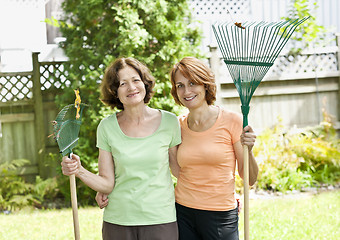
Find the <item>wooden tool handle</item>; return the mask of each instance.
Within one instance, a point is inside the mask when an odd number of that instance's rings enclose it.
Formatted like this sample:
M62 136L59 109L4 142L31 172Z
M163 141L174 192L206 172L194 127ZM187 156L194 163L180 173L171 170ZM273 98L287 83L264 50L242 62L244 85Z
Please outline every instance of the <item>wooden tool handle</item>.
M244 203L244 238L245 240L249 240L249 156L248 147L247 145L243 145L244 159Z
M74 174L69 176L70 180L71 201L72 205L73 219L74 230L75 240L80 240L80 232L79 227L78 210L77 202L76 185L75 176Z

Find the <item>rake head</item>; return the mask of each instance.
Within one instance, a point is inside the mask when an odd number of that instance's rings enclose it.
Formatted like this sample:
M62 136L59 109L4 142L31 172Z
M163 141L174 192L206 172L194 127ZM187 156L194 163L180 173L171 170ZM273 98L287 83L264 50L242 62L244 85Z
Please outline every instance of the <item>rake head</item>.
M248 121L247 117L249 110L249 103L256 89L266 74L297 27L310 17L306 17L301 19L289 20L277 22L258 22L232 23L214 24L212 27L223 58L239 94L242 105L241 107L244 118L243 123L244 126L248 125Z
M76 118L77 114L77 109L73 103L64 107L58 114L56 118L53 122L54 132L54 136L58 144L61 153L63 157L72 153L72 149L77 145L79 137L78 138L80 127L83 108L88 105L84 104L80 104L79 118Z

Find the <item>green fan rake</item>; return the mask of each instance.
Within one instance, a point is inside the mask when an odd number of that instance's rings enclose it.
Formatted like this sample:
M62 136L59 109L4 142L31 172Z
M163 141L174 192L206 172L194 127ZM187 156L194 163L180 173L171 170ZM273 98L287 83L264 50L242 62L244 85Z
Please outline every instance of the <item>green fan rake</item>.
M241 109L243 116L243 127L248 126L248 117L250 100L259 84L266 74L293 33L299 25L306 21L310 17L306 17L301 19L289 20L277 22L245 22L244 24L231 22L220 24L216 23L212 27L224 61L232 78L240 97L241 103ZM243 146L244 156L244 233L245 239L249 239L249 159L247 146Z
M72 149L78 144L79 137L78 137L80 129L81 124L81 120L83 109L87 104L77 104L71 104L64 107L58 114L56 118L53 122L54 132L54 137L57 141L62 157L67 155L70 157L72 153ZM78 212L77 203L76 186L75 175L71 175L70 178L71 204L72 202L73 219L75 239L78 240L80 239L79 226Z

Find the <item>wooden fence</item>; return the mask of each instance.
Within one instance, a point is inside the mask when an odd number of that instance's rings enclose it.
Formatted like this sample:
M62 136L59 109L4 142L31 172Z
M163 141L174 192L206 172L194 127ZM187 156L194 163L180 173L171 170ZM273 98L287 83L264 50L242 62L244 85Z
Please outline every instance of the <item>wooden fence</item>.
M301 127L317 125L323 120L323 114L326 113L333 117L335 128L340 129L340 39L338 34L337 39L337 46L317 49L314 51L304 51L300 54L296 56L290 56L283 54L277 59L255 92L250 103L249 122L259 132L265 128L270 127L280 122L285 126L290 127ZM229 109L240 112L240 100L232 79L225 64L221 58L220 53L217 47L210 47L210 65L215 74L218 88L217 95L217 103Z
M18 174L23 176L30 181L38 175L44 178L55 174L55 168L60 162L49 162L48 153L58 153L58 148L53 138L47 138L53 131L51 121L56 117L58 110L55 104L55 97L62 88L67 86L71 83L67 79L67 74L64 70L64 66L65 62L38 62L38 53L32 53L33 70L28 72L0 73L0 164L15 159L27 159L30 163L19 169Z
M64 69L66 62L38 62L38 53L33 53L33 71L18 73L0 73L0 164L13 159L27 159L31 162L17 172L29 180L38 175L45 177L54 175L55 168L60 161L48 162L48 153L58 153L58 148L53 138L47 138L53 131L51 122L56 117L58 110L54 102L56 96L64 87L68 87L71 83L67 80L68 73ZM249 123L257 130L272 126L278 122L277 118L281 116L283 125L300 127L319 124L322 119L322 107L333 116L337 127L339 127L340 111L339 97L340 93L340 60L339 51L340 41L337 37L338 47L322 49L312 52L306 52L297 56L281 55L267 74L265 78L256 91L252 99L249 117ZM217 103L229 109L240 111L240 100L226 67L222 60L216 47L211 47L209 63L216 76L218 89Z

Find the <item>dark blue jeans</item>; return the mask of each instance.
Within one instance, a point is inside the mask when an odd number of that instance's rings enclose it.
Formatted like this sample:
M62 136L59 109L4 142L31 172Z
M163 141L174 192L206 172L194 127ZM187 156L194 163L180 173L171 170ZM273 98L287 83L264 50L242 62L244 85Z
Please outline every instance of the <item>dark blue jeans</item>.
M238 225L238 207L232 210L226 211L214 211L200 210L186 207L176 203L177 219L178 226L179 232L179 240L239 240Z

